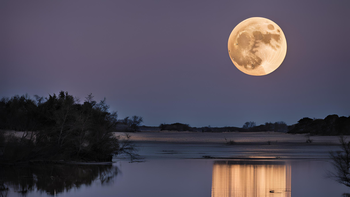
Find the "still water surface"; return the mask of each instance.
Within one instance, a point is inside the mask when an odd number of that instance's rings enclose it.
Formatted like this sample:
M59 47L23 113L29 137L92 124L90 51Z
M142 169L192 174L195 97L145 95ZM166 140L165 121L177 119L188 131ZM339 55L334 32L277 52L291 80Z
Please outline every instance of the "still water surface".
M233 160L223 159L188 159L186 155L202 152L207 155L213 152L206 152L199 147L195 147L187 154L183 152L184 156L173 156L181 152L182 148L173 149L165 146L157 150L144 148L143 152L155 157L146 157L146 161L131 163L127 160L119 160L112 165L101 166L55 165L43 165L8 167L0 168L0 185L10 188L0 192L0 196L10 197L15 196L82 196L87 197L104 196L133 197L210 197L306 197L314 196L323 197L341 197L343 193L350 193L349 188L342 185L327 177L332 168L330 161L322 158L305 159L289 158L277 159L237 159ZM157 151L164 154L155 154ZM173 157L163 157L167 155Z

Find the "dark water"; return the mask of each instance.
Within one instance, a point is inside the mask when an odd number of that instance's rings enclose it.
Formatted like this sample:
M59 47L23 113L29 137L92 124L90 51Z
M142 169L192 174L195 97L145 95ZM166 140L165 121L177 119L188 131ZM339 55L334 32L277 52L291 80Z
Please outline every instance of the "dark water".
M101 166L55 165L39 165L8 167L0 167L0 187L8 187L9 189L0 192L0 196L79 196L89 197L102 196L137 197L180 197L260 197L308 197L312 196L323 197L341 197L343 193L350 193L350 189L336 182L326 175L333 170L330 160L323 159L326 154L326 150L317 153L323 158L303 159L292 158L284 159L252 159L222 160L200 159L199 153L208 154L214 154L211 149L207 151L199 147L176 148L168 146L163 146L157 149L154 147L144 148L142 152L148 156L144 162L137 162L131 163L127 160L120 160L112 165ZM262 152L245 150L244 151L264 156L263 152L267 154L266 149ZM281 154L277 151L272 150L273 155L277 155L283 158L285 154ZM197 155L198 159L188 159L189 155ZM293 150L283 151L290 155L294 155ZM222 153L221 148L216 148L215 151ZM316 150L309 150L309 154Z

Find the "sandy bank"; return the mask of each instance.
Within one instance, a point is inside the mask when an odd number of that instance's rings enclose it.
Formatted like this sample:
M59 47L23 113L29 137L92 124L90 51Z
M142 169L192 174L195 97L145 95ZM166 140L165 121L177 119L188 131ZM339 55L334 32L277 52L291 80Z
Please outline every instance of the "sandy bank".
M304 134L291 134L275 132L238 132L216 133L189 132L165 131L145 131L147 132L128 133L131 137L131 141L136 142L145 142L172 143L216 143L223 144L229 141L233 141L240 144L265 144L269 143L288 144L306 144L306 140L309 138ZM327 145L335 145L339 144L339 136L310 136L312 143L310 144ZM126 134L117 132L116 135L120 135L122 138ZM347 137L349 140L350 138L348 135Z

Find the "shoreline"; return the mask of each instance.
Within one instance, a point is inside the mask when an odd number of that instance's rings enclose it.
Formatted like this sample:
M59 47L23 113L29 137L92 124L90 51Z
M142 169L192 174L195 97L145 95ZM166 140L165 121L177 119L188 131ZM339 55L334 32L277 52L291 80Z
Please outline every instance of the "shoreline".
M190 144L226 144L230 146L241 145L288 145L310 145L335 146L340 145L339 140L339 136L309 136L306 134L293 134L274 132L236 132L214 133L191 132L187 131L182 132L174 131L143 131L139 132L130 132L126 133L120 132L115 132L115 135L120 137L121 140L125 139L125 133L131 136L129 140L135 143L155 143ZM350 139L350 136L345 136L345 138ZM312 142L307 143L308 138Z
M136 143L163 143L186 144L226 144L231 141L233 142L232 146L236 145L262 145L270 143L270 144L287 145L320 145L327 146L340 145L339 138L341 136L308 136L308 134L293 134L269 131L263 132L204 132L182 131L166 131L155 130L151 131L129 132L114 132L115 136L120 136L121 141L126 139L125 134L131 135L130 141ZM17 137L21 137L25 131L5 131L7 135L13 135ZM311 143L306 143L307 139L311 139ZM344 136L346 139L350 140L350 136Z
M129 141L135 145L136 149L138 149L137 154L147 159L166 159L170 158L177 159L246 159L252 160L271 159L324 159L328 157L330 151L336 151L340 150L339 136L308 136L304 134L291 134L275 132L236 132L214 133L166 131L142 131L140 132L115 132L115 136L119 136L120 141L127 140L126 135L131 135ZM90 162L68 161L32 161L24 162L28 164L35 163L44 163L74 165L112 165L113 161L124 160L119 156L110 162ZM13 163L8 165L19 165L23 162ZM311 139L311 143L307 143L307 139ZM346 136L348 140L350 136Z
M171 141L173 142L163 141L135 141L131 140L129 141L137 145L138 144L152 144L157 145L157 144L161 145L163 144L184 145L220 145L229 147L240 146L311 146L309 147L318 146L327 146L331 147L335 146L339 146L341 144L332 143L312 142L314 143L292 142L270 142L270 145L266 142L236 142L233 144L224 143L216 142L193 142L189 141L183 142L179 142Z

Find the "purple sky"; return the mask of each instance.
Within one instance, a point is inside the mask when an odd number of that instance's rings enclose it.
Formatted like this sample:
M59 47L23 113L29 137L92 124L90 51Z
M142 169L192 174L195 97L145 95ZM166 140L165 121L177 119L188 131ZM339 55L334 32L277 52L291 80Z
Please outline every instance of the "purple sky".
M249 1L193 0L189 1L129 0L73 0L65 1L57 0L23 1L1 0L0 8L0 97L9 97L24 94L46 96L63 90L84 100L85 96L92 93L97 101L105 97L112 110L118 112L119 118L135 115L143 116L145 125L155 125L178 122L187 123L193 126L241 126L247 121L255 121L258 125L267 122L284 121L288 124L293 124L303 117L322 118L330 114L350 116L350 63L350 1L338 0ZM249 76L237 70L228 56L227 47L228 38L233 28L244 19L255 16L266 17L277 23L286 35L288 48L286 57L282 65L274 72L266 76L258 77Z

